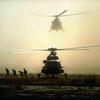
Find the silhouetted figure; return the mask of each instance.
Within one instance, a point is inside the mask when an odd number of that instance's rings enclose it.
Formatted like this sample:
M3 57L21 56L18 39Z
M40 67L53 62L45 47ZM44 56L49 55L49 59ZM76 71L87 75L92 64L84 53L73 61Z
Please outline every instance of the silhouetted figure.
M39 73L38 72L38 77L40 80L41 76L40 78L41 74Z
M10 74L8 68L5 68L6 72L5 78L6 76L6 78L9 77Z
M13 73L13 76L16 77L17 77L16 70L14 69L12 69Z
M27 71L24 67L24 75L26 79L27 77Z
M66 74L65 72L64 77L67 78L67 73Z
M24 72L20 71L19 72L21 76L22 77L23 77L23 73Z

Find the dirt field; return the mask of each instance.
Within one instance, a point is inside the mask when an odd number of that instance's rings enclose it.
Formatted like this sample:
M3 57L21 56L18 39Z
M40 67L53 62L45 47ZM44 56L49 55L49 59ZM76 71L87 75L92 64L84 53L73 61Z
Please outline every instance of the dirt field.
M84 77L80 75L80 76L71 75L64 78L65 77L57 78L51 78L47 79L43 78L39 79L39 78L28 79L16 78L7 78L9 79L1 78L0 81L0 100L5 99L27 99L31 100L36 99L61 99L80 100L80 99L85 100L97 100L95 99L100 98L100 83L99 76L89 75L91 76L84 76Z

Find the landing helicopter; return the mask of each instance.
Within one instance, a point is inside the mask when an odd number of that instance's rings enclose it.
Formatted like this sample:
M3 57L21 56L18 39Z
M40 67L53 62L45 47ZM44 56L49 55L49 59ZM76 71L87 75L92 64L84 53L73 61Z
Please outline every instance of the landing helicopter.
M53 48L43 49L34 49L21 51L13 52L16 53L28 53L26 52L30 53L28 52L41 51L48 51L51 53L47 56L46 60L43 60L43 62L44 66L42 67L41 72L42 73L47 77L50 77L48 76L53 77L59 76L61 73L64 73L64 70L59 60L59 56L58 58L56 50L57 51L62 51L67 50L65 51L74 50L90 50L90 48L96 47L100 47L100 45L91 45L89 46L85 46L77 47L67 48L59 49L52 47Z

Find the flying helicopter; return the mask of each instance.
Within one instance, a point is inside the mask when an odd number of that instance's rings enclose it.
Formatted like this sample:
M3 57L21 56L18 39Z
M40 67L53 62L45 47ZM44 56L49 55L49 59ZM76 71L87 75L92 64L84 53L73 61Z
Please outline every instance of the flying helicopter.
M42 67L41 72L42 73L47 77L52 76L53 77L58 76L61 74L59 73L64 73L64 70L59 60L59 56L58 58L56 50L57 51L62 51L66 50L64 51L77 50L90 50L90 48L96 47L100 47L100 45L92 45L88 46L81 46L77 47L65 48L58 49L54 47L53 47L46 49L33 49L21 51L17 51L13 53L28 53L26 52L30 53L28 52L41 51L48 51L51 53L47 56L46 60L43 60L43 62L44 66Z
M63 17L76 15L85 14L89 13L89 11L87 12L83 12L70 14L63 15L64 13L68 11L69 10L65 10L59 14L55 15L40 15L38 16L49 17L54 17L53 22L52 20L51 26L49 32L53 31L53 30L58 32L59 31L63 31L64 32L63 26L61 21L60 21L59 17Z
M55 31L63 30L63 27L61 22L59 18L57 17L59 17L67 11L68 10L64 10L63 12L57 15L51 16L56 18L52 21L51 30L57 30Z
M62 30L64 33L63 25L62 27L62 23L59 18L59 17L63 17L75 15L86 14L90 12L84 12L71 14L63 15L66 11L67 13L67 10L64 10L63 12L57 15L54 15L50 17L55 17L53 21L52 22L51 26L50 31L53 30L58 31Z

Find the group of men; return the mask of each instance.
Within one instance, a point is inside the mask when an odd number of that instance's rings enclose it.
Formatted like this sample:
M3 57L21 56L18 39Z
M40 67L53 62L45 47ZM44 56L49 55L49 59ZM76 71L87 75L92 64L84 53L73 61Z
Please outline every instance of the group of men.
M24 67L23 71L19 71L21 77L23 77L27 78L27 71ZM6 76L6 78L10 76L10 72L8 68L5 68L6 72L5 78ZM12 76L17 78L17 74L15 69L12 69L13 74L14 75Z

